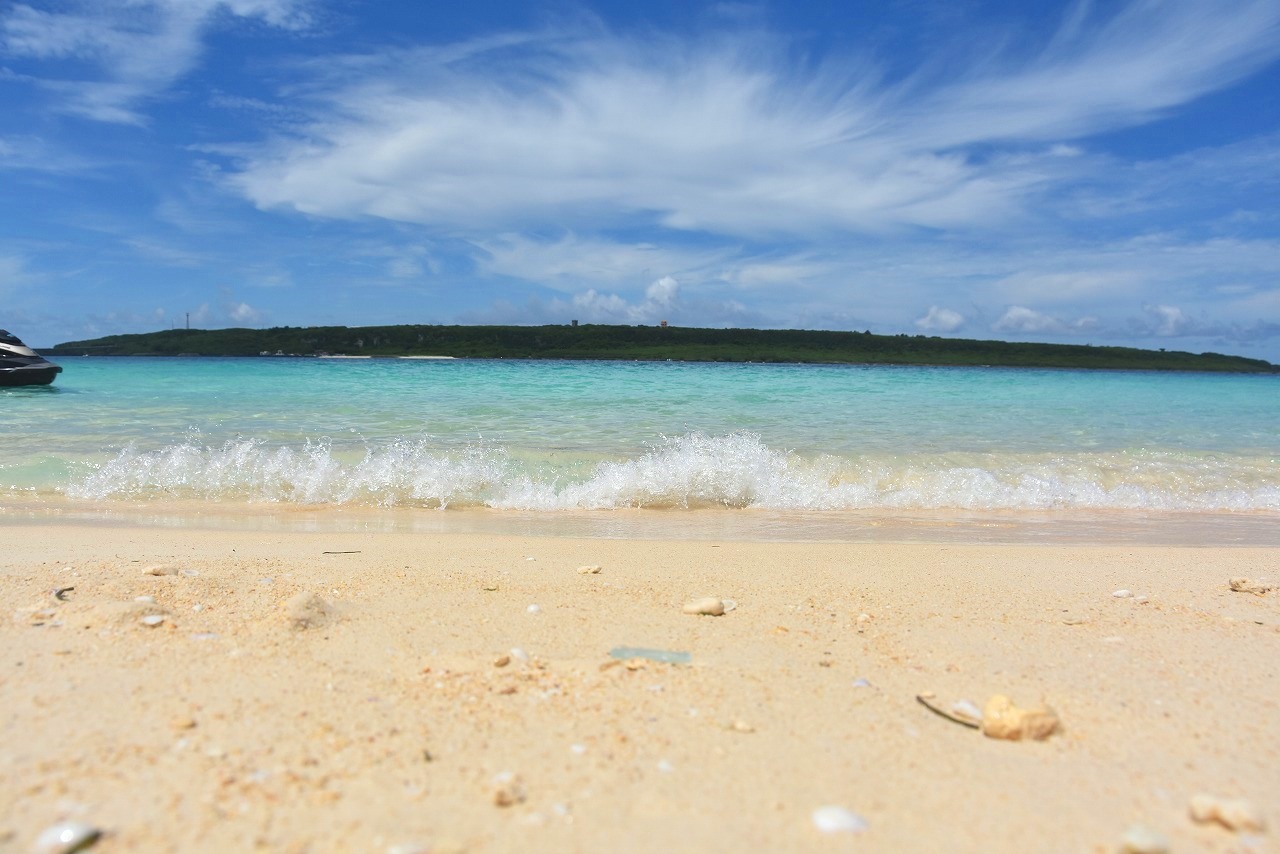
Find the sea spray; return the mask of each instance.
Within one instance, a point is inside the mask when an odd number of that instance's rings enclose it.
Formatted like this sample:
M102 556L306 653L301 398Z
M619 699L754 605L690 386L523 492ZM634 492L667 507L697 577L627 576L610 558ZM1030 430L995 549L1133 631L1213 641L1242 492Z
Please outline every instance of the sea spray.
M1280 512L1280 470L1271 459L1242 455L1140 450L1043 454L964 453L837 456L832 454L803 454L767 445L755 432L710 435L692 432L658 439L641 453L601 461L563 452L540 452L478 442L456 447L428 438L398 438L357 448L336 448L327 440L313 440L294 446L243 438L217 445L201 444L197 438L152 450L126 448L65 488L70 497L92 499L194 498L203 500L437 508L479 506L517 510L731 507L780 510L927 509L1006 510L1100 509Z

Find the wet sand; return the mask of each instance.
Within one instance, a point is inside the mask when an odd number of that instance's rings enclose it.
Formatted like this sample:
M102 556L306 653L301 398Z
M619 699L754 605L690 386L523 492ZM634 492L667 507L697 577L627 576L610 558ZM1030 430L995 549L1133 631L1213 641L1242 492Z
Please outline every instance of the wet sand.
M472 533L246 530L12 523L0 526L0 593L7 611L0 637L0 850L28 851L38 832L59 819L78 818L106 831L93 851L1114 851L1130 827L1143 824L1169 838L1173 850L1280 851L1280 590L1258 597L1227 588L1235 575L1280 580L1280 549L1056 545L864 544L546 537ZM946 702L1005 693L1023 706L1046 702L1060 714L1065 729L1043 742L1002 742L937 717L914 700L927 689ZM1198 792L1252 801L1270 829L1245 835L1190 821L1186 803ZM825 804L845 807L867 822L860 834L822 834L811 815ZM690 665L617 661L608 654L617 645L689 652ZM702 595L733 599L738 607L722 617L687 616L680 606ZM147 576L143 568L162 563L176 574Z

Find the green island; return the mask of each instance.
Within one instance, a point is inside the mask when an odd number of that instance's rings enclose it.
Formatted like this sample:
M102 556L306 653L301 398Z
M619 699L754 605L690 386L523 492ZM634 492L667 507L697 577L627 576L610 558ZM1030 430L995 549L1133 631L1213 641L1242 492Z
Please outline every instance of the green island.
M408 325L360 327L279 327L264 329L177 329L61 343L45 353L57 356L260 356L264 355L397 357L408 356L508 359L660 360L717 362L825 363L961 366L988 366L1255 373L1280 373L1280 367L1263 360L1208 352L1200 354L1124 347L1013 342L839 331L731 329L582 324L530 326L464 326Z

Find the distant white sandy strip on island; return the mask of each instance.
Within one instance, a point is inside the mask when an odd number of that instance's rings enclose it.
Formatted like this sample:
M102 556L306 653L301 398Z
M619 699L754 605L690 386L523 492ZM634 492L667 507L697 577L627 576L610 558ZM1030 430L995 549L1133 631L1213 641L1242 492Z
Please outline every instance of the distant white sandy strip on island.
M0 597L10 610L0 627L0 700L6 727L0 753L0 847L29 850L40 831L63 819L104 830L95 852L146 850L761 851L831 851L849 833L860 851L1110 851L1150 830L1178 850L1269 850L1280 821L1280 728L1274 726L1280 665L1280 592L1236 592L1230 579L1280 576L1279 549L639 540L402 531L261 531L9 522L0 526ZM1064 728L1044 741L1002 742L938 716L914 699L927 690L945 707L979 708L999 693L1026 707L1048 704ZM1190 818L1189 804L1199 794L1249 802L1270 829L1238 832ZM737 605L719 617L685 613L685 605L708 596ZM619 647L655 651L666 661L611 658Z

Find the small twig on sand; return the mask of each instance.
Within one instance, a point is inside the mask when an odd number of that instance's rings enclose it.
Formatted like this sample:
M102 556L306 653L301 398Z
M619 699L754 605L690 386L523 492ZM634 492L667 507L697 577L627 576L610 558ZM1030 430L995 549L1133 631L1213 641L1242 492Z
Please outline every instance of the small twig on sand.
M946 719L970 728L980 728L981 723L968 716L954 713L937 704L934 695L930 692L916 696L917 701L931 711Z

